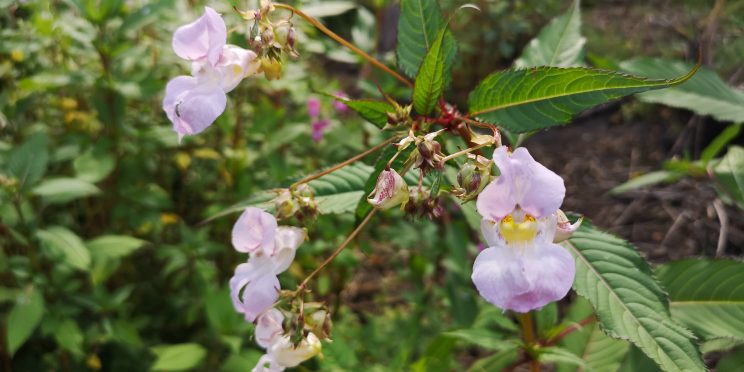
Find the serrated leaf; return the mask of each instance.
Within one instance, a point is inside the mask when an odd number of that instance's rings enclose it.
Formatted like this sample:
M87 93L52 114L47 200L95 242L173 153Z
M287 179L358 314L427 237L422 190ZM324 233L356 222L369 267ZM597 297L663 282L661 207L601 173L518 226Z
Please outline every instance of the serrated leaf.
M122 258L134 252L143 246L147 242L133 237L118 235L104 235L88 241L85 244L90 252L94 259L115 259Z
M648 264L633 246L623 240L598 230L585 221L580 228L564 245L576 258L576 276L573 287L579 295L583 296L591 303L604 330L611 337L629 340L638 347L665 371L702 371L706 370L692 333L672 320L668 308L668 300L664 291L654 277Z
M685 82L667 90L643 93L638 95L639 99L645 102L662 104L678 108L690 110L700 115L709 115L720 121L730 121L737 122L744 121L744 91L732 88L721 79L715 71L702 66L692 78ZM692 68L689 63L673 60L645 58L639 58L621 62L620 66L624 70L634 74L656 78L670 78L684 74Z
M157 358L151 369L155 371L178 371L191 369L199 365L206 355L206 351L201 345L194 343L183 343L185 344L166 345L162 345L151 348L151 351L156 354Z
M687 259L658 266L656 271L659 279L669 293L672 317L691 329L698 335L706 340L721 337L731 338L744 341L744 263L732 260Z
M395 113L395 108L390 103L382 101L368 100L344 100L334 96L334 98L338 99L350 108L355 111L366 120L380 128L383 128L387 123L388 119L387 112Z
M415 78L426 53L433 43L444 22L438 2L434 0L402 0L397 35L397 43L396 52L400 69L409 77Z
M566 350L570 351L584 360L588 371L603 372L617 371L623 361L629 347L628 342L611 338L604 333L594 321L572 332L560 340L558 344ZM578 296L569 309L565 320L568 326L577 326L579 322L594 314L588 301ZM577 369L573 363L559 363L557 365L557 372L572 372Z
M90 267L91 261L90 253L79 237L73 232L63 227L55 226L42 230L38 230L36 235L43 244L51 249L61 253L68 264L75 268L82 270L86 270Z
M729 196L742 208L744 208L744 147L738 146L731 146L727 153L713 169L713 173L720 186L724 188L727 196Z
M520 58L515 61L515 67L520 68L540 66L570 67L580 65L583 57L583 49L587 39L581 35L581 24L580 1L577 0L566 13L552 20L547 26L542 29L536 38L531 40L524 49Z
M427 115L433 110L444 90L446 82L451 78L447 78L451 73L451 65L447 63L446 58L450 53L447 48L454 48L454 43L445 43L445 39L449 32L446 25L439 32L430 47L426 53L421 66L416 77L413 94L413 99L414 107L419 115Z
M88 181L76 178L55 178L44 181L33 189L32 193L41 197L48 203L66 203L73 200L98 194L102 191L96 186Z
M469 97L470 114L485 122L496 124L513 133L524 133L559 125L568 122L577 114L591 107L626 96L646 91L665 88L684 82L694 74L695 70L690 71L687 75L672 80L657 80L631 76L623 73L576 67L572 68L538 67L522 70L507 70L494 73L482 81Z
M43 177L49 160L49 156L47 148L47 138L42 135L35 135L18 147L12 150L9 155L8 168L10 175L18 179L19 187L23 189L36 183Z
M361 163L357 163L338 170L308 183L315 193L315 199L318 204L318 211L322 214L340 214L354 211L360 198L364 196L364 186L372 171L372 167Z
M44 310L44 300L40 292L34 288L22 292L10 312L7 321L7 343L8 351L11 356L26 342L38 325L41 320Z

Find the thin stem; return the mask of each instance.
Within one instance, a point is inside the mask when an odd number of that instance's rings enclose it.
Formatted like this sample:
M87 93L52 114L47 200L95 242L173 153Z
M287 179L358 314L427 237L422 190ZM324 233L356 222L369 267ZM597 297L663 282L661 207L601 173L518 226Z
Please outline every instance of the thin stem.
M570 326L566 328L561 332L557 335L546 342L545 343L546 346L554 345L563 338L576 331L581 329L588 324L593 322L595 319L594 315L592 315L583 319L577 323Z
M370 221L372 217L376 214L379 209L377 208L373 208L359 225L355 229L329 257L325 261L306 277L298 287L299 288L305 288L310 279L318 273L326 266L332 262L361 231Z
M447 161L460 156L477 150L484 147L492 145L489 143L484 143L486 144L481 144L474 147L471 147L457 152L449 155L445 157L441 160L441 163L445 163Z
M289 10L303 18L331 38L349 49L380 69L389 74L405 85L412 88L413 84L407 79L391 69L381 62L360 49L327 28L320 22L312 17L304 13L298 9L290 5L279 3L273 3L274 7Z
M536 344L536 340L534 324L532 312L528 312L520 315L519 319L521 326L523 339L528 349L528 354L530 354L530 372L540 372L540 364L538 360L534 358L531 354L531 348Z
M363 158L368 155L384 147L398 139L394 136L383 142L357 155L331 167L324 170L318 173L307 176L291 185L290 189L294 188L300 185L321 177L327 174L331 173L352 163Z

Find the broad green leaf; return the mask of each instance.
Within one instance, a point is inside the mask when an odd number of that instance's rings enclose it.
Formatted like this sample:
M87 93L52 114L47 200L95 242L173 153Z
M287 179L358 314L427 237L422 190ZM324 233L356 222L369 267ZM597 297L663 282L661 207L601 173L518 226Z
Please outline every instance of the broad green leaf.
M382 128L387 124L388 120L387 112L394 113L395 109L390 103L382 101L366 100L354 100L342 99L338 97L334 97L356 112L366 120L380 128Z
M437 0L401 0L401 8L397 34L397 45L396 50L398 61L398 65L403 72L411 78L415 78L426 53L430 49L443 25L444 21Z
M185 344L166 345L162 345L150 348L157 357L155 362L151 368L154 371L178 371L192 369L199 365L206 355L206 351L201 345L194 343L183 343Z
M69 351L76 356L83 356L83 350L84 336L78 325L71 319L66 319L60 322L54 331L54 338L59 346Z
M536 67L531 69L501 71L492 74L482 81L469 97L470 114L485 122L496 124L513 133L524 133L559 125L568 122L577 114L591 107L626 96L646 91L665 88L684 82L695 73L694 69L687 74L676 79L664 80L656 80L633 76L618 72L607 71L576 67L572 68Z
M316 3L303 6L301 11L315 18L320 18L340 15L356 8L357 4L352 1L321 1Z
M54 204L57 203L66 203L73 200L87 197L98 194L102 191L99 188L90 182L76 178L56 178L45 180L31 191L36 195L40 196L45 202Z
M18 180L20 189L34 184L42 178L45 172L49 158L47 147L47 138L43 135L35 135L18 147L9 153L8 169L9 173Z
M603 333L597 324L593 321L570 333L560 340L558 345L584 360L588 371L605 372L616 371L620 366L630 345L626 341L613 339ZM579 326L579 322L593 315L591 304L582 297L578 297L569 309L566 318L566 326ZM576 370L575 363L559 363L557 365L557 372L572 372Z
M698 335L706 340L721 337L732 338L744 341L744 262L731 260L688 259L669 263L659 266L656 271L660 281L669 292L671 311L673 318L691 329Z
M21 293L12 309L11 309L7 319L7 343L8 351L11 356L22 346L31 335L38 325L41 320L44 310L44 300L41 293L35 288L30 288Z
M547 26L542 29L536 38L530 41L523 51L521 57L515 61L515 67L521 68L541 66L570 67L580 65L583 54L583 48L587 39L581 35L581 24L580 1L576 0L571 8L564 14L552 20Z
M700 160L702 161L703 166L705 166L712 160L722 151L725 149L728 144L738 136L742 128L742 123L735 123L730 125L714 138L706 148L702 151Z
M116 235L104 235L88 241L85 244L94 259L115 259L122 258L132 253L142 247L146 242L142 240L128 236Z
M583 296L592 304L603 330L611 337L629 340L638 347L665 371L702 371L706 369L691 332L673 321L670 314L666 294L654 277L648 264L633 246L621 239L600 231L585 221L580 228L564 245L576 258L576 276L573 287L579 295Z
M667 170L660 170L658 171L653 171L633 178L609 190L611 194L621 194L633 190L644 187L652 186L657 184L673 182L685 175L678 172Z
M691 110L700 115L709 115L720 121L728 121L737 122L744 121L744 91L732 88L721 79L716 72L705 67L701 67L695 75L688 81L666 90L638 94L639 99L645 102L665 104L669 106ZM638 58L623 62L619 65L624 70L634 74L656 78L671 78L682 75L691 69L693 65L681 61L649 58Z
M731 146L727 153L717 165L713 169L713 173L715 178L725 191L726 195L731 197L740 207L744 208L744 147L738 146Z
M318 205L318 211L322 214L340 214L354 211L359 201L364 195L364 186L372 171L372 167L361 163L357 163L338 170L308 183L315 193L315 199Z
M62 254L66 262L75 268L82 270L86 270L90 267L91 261L90 253L79 237L73 232L64 227L54 226L43 230L38 230L36 234L39 240L47 247Z
M444 332L443 335L450 336L466 342L473 345L476 345L483 348L494 350L507 350L515 345L515 341L503 340L501 335L487 329L477 328L471 328L469 329L463 329Z
M447 48L454 48L454 43L445 43L446 36L449 32L445 24L434 40L426 54L416 77L413 94L413 101L414 107L419 114L424 115L428 115L435 107L444 90L447 77L451 72L451 65L447 64L446 58L450 53Z
M77 178L91 183L95 183L100 181L107 177L113 170L115 166L115 160L113 156L106 154L97 154L91 151L90 151L75 159L73 165Z
M639 349L635 346L631 345L628 352L625 357L622 364L618 370L618 372L656 372L661 371L658 365Z

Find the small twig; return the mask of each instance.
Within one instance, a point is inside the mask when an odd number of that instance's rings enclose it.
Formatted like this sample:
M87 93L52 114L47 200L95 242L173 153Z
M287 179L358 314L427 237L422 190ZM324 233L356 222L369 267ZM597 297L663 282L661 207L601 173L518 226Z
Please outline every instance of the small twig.
M715 256L717 258L724 256L727 241L728 229L728 216L724 206L722 202L718 197L713 202L713 206L715 210L719 220L721 226L719 231L719 235L717 245Z
M554 345L563 338L576 331L581 330L585 326L595 321L596 319L594 315L592 315L583 319L577 323L573 324L565 329L560 333L552 338L548 340L543 344L546 346L550 346Z
M447 161L452 159L469 153L477 150L484 147L492 145L489 143L484 143L486 144L481 144L474 147L470 147L447 156L442 159L441 162L443 164Z

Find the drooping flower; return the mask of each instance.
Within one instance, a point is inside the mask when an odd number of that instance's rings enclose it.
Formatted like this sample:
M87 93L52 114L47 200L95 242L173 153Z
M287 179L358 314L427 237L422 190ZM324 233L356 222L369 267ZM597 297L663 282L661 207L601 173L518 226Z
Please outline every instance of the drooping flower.
M252 371L255 372L278 372L282 371L286 368L294 367L307 360L319 354L322 348L322 344L316 335L311 332L297 345L293 345L288 335L283 336L279 339L267 349L267 353L260 358L258 364Z
M561 178L534 160L526 149L520 148L510 155L504 146L494 152L494 160L500 171L500 175L482 191L477 200L477 210L483 217L481 228L489 247L481 252L474 263L472 279L481 296L498 307L519 312L528 312L565 297L573 282L575 274L575 263L571 255L562 247L553 243L557 227L556 214L565 194L565 187Z
M409 192L407 184L403 178L393 169L385 169L380 173L375 187L366 200L374 206L383 209L387 209L407 202L409 198Z
M232 45L226 45L227 31L221 16L211 8L205 6L205 12L199 19L176 30L174 34L172 45L177 55L192 62L192 76L179 76L171 80L166 87L166 92L163 102L163 109L166 113L180 139L184 136L200 133L213 123L225 109L227 100L226 93L234 89L243 78L257 73L259 65L254 52Z
M276 218L272 215L259 208L254 207L250 207L245 209L233 227L232 234L232 244L237 251L245 253L253 253L260 252L268 256L274 252L274 243L278 225Z
M264 348L268 348L279 340L284 332L283 327L284 316L279 310L272 308L261 314L256 321L255 336L257 344Z

